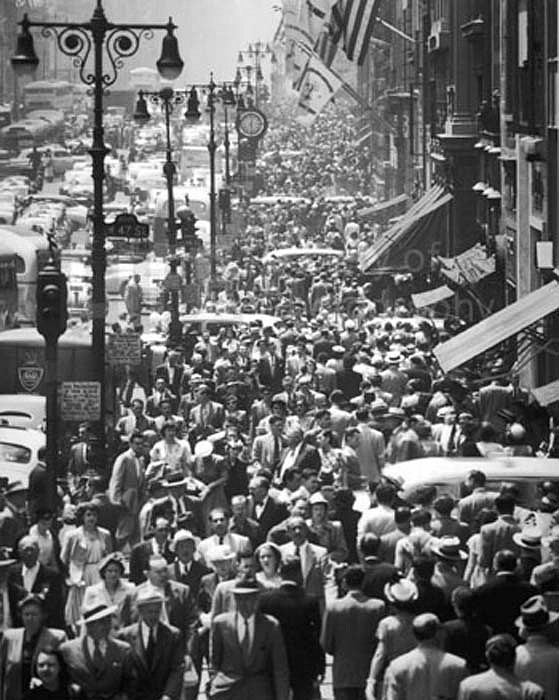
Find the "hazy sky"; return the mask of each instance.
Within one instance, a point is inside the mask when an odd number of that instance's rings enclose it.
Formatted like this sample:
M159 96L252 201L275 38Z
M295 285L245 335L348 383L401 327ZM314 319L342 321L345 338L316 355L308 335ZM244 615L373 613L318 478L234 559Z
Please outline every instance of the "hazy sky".
M116 22L166 22L170 14L179 28L178 33L181 55L186 64L180 82L200 82L208 80L210 70L214 70L216 80L230 80L234 78L239 50L244 49L247 44L258 40L271 41L281 15L273 10L274 5L281 4L276 0L103 0L109 20ZM153 40L143 42L141 56L126 62L126 67L154 64L160 49L160 38L156 35ZM72 8L72 0L58 0L58 5L63 4L70 15Z

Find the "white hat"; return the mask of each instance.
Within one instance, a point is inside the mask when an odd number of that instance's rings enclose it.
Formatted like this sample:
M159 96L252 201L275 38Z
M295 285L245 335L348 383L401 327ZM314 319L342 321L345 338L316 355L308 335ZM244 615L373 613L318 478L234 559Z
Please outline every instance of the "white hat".
M214 447L212 443L208 440L202 440L197 442L194 449L194 456L198 458L204 458L209 456L212 454Z
M92 601L82 607L82 617L80 622L86 624L103 619L116 613L118 608L117 605L109 606L97 599Z
M196 544L196 539L192 532L188 530L184 529L180 529L173 535L172 546L173 549L179 542L190 541Z
M143 588L141 586L136 597L136 602L137 606L151 604L163 604L165 599L163 595L156 587L152 586L147 586Z
M394 583L386 583L384 590L384 594L388 601L395 603L409 603L418 599L418 590L416 584L408 579L401 579Z
M207 554L206 558L209 563L213 563L221 561L229 561L235 559L236 556L229 546L225 545L216 545L209 550Z

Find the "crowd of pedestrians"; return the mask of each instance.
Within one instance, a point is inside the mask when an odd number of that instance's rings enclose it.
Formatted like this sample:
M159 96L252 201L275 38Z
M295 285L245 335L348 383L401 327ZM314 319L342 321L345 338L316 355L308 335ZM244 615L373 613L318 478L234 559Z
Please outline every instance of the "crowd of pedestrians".
M554 439L547 416L496 361L476 384L463 374L441 375L432 350L448 333L443 323L416 315L406 295L390 297L358 275L355 261L377 232L358 221L358 202L337 204L324 196L331 186L358 193L367 187L367 162L354 144L355 129L339 106L322 117L308 134L285 118L273 126L268 142L277 163L264 169L270 194L308 194L312 203L278 203L268 208L247 205L245 233L222 260L223 289L204 302L205 311L271 313L281 320L270 326L263 320L223 327L215 334L186 327L181 341L161 353L148 346L143 371L126 368L117 393L121 414L115 426L111 464L92 470L90 430L84 423L71 450L59 510L45 507L31 477L29 488L13 482L0 494L0 700L179 700L207 696L224 700L311 700L318 697L329 664L336 700L477 700L556 699L559 692L559 482L542 481L528 504L517 483L488 484L483 467L469 470L460 495L445 486L420 488L405 500L384 473L387 464L427 457L475 457L482 463L499 456L554 456ZM272 249L321 245L335 248L341 255L278 258L266 267L261 258ZM135 316L142 301L139 292L128 300ZM285 161L279 150L302 151Z

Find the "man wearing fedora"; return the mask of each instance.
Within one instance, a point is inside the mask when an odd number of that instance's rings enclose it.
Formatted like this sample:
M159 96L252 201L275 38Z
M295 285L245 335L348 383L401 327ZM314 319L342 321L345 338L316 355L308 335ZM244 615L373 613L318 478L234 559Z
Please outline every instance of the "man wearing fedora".
M138 622L124 628L118 634L118 639L126 642L132 647L138 678L137 689L135 697L138 700L177 700L181 697L184 667L184 650L181 643L181 634L179 630L161 621L162 608L165 601L163 594L153 587L146 587L135 597L139 618Z
M289 697L289 675L287 659L284 643L279 623L273 618L258 612L259 595L260 591L256 582L244 582L234 589L237 608L235 612L224 613L214 618L210 634L210 681L208 687L208 698L223 700L246 700L251 697L260 700L283 700Z
M517 545L519 553L518 561L519 559L518 574L523 581L530 581L533 569L542 563L542 532L536 527L526 527L525 529L513 534L513 542Z
M391 406L399 406L408 381L408 376L398 368L403 359L402 355L397 351L388 351L385 357L387 367L380 373L382 380L381 388L392 395Z
M81 621L86 631L82 636L62 644L60 650L68 667L71 682L77 685L86 698L103 698L109 700L125 700L136 697L137 674L131 647L128 643L111 637L112 616L116 611L116 606L110 606L96 601L83 608Z
M383 700L419 700L434 698L445 700L454 700L457 696L460 683L467 675L466 663L464 659L442 650L438 640L440 621L434 613L423 613L413 620L413 633L417 641L416 648L393 660L386 670Z
M455 536L443 536L431 544L431 552L436 560L434 572L430 582L437 586L444 592L447 604L450 604L451 596L454 589L458 587L467 585L461 576L461 572L468 557L467 552L462 549L460 539Z
M542 542L549 552L550 559L544 563L535 566L531 574L530 583L537 588L542 593L555 592L559 591L559 528L555 526L547 537L543 538Z
M175 557L172 563L169 564L168 568L170 580L174 580L187 586L196 600L200 589L200 584L203 577L211 572L207 567L194 558L196 547L196 539L190 531L182 529L176 532L171 543L171 549L174 553Z
M544 690L545 698L559 698L559 650L550 640L551 627L557 624L559 613L549 611L544 596L538 595L527 600L520 608L520 616L516 621L519 631L519 636L525 641L517 647L516 652L515 674L522 681L527 680L539 684Z

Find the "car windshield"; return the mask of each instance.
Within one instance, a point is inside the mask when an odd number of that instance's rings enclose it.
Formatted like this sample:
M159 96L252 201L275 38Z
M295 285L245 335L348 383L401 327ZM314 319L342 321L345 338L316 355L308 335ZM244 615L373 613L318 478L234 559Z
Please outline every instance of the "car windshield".
M21 445L14 444L10 443L0 442L0 462L9 462L23 464L28 464L31 459L31 450Z

